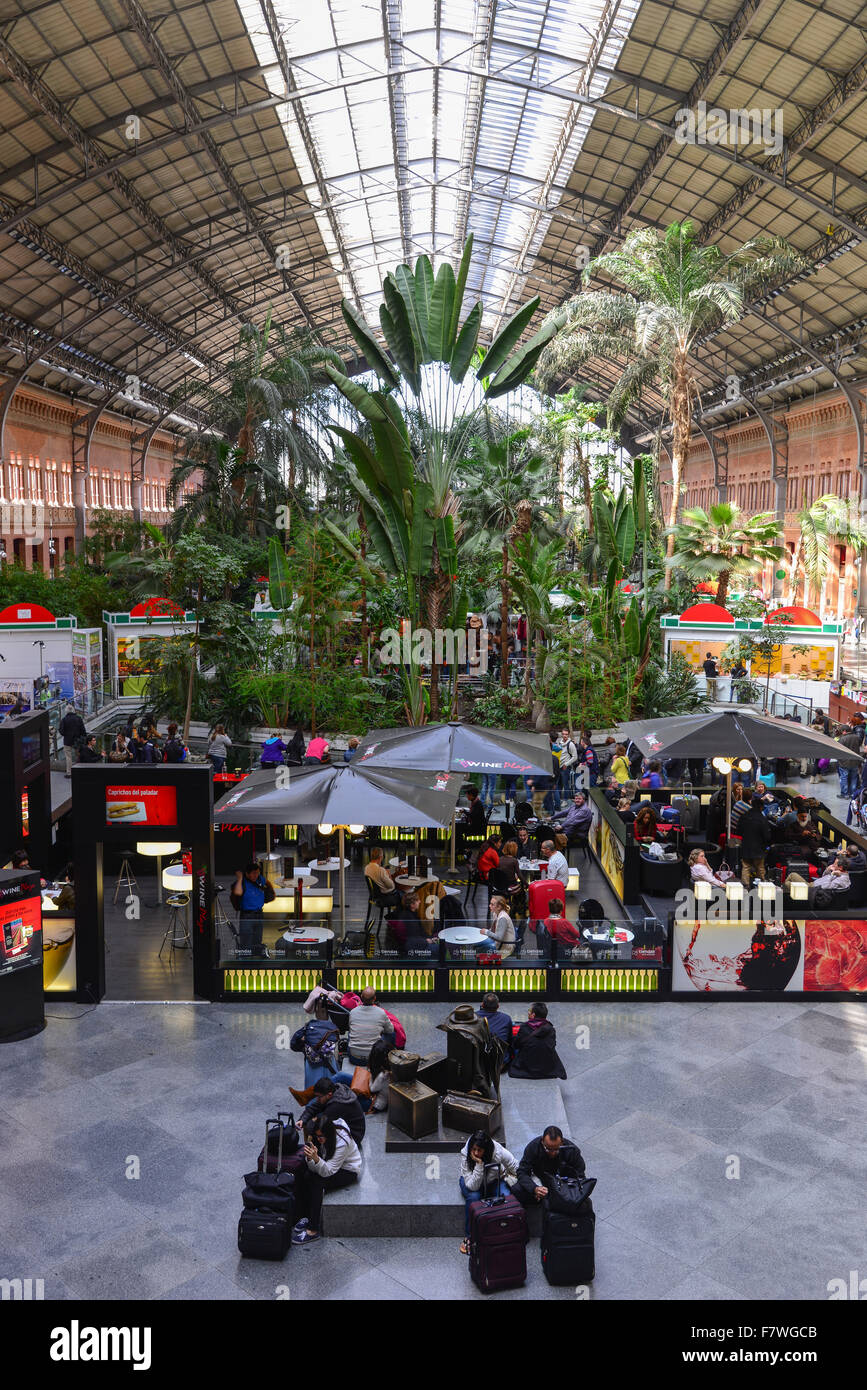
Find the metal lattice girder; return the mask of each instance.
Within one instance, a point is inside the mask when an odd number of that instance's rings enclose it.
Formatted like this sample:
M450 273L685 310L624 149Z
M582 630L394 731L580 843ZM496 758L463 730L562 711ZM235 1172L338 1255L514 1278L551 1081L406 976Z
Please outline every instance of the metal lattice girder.
M477 160L487 76L490 58L498 0L477 0L475 7L474 24L466 108L466 119L464 123L458 173L460 190L456 208L455 239L457 246L462 247L467 237L470 206L474 176L478 169Z
M188 121L194 124L200 123L201 117L195 102L186 86L178 76L174 65L162 45L138 0L118 0L131 26L138 35ZM198 138L217 169L227 189L234 198L250 229L257 237L275 269L279 268L278 248L262 226L247 198L209 132L205 130L199 133ZM285 288L291 295L308 325L314 329L315 321L303 299L294 287L284 267L281 272Z
M697 428L708 444L714 469L714 485L717 491L719 501L724 503L727 499L728 473L728 442L725 434L716 434L712 428L706 428L700 419L697 423Z
M402 75L399 71L400 63L399 56L402 51L401 0L381 0L381 6L386 63L391 74L388 79L389 101L390 106L394 176L404 260L409 261L411 253L411 209L403 183L409 162L406 144L406 131L407 125L405 89Z

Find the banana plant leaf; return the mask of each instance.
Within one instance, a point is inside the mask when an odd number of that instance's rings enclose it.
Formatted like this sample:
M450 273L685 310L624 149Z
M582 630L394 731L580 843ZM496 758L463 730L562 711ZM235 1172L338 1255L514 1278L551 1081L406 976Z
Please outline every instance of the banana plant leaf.
M395 387L399 386L399 377L389 360L381 350L372 333L348 300L343 299L341 305L344 318L351 333L364 354L371 369L383 380Z
M494 376L507 359L519 341L524 330L529 323L540 303L540 297L536 296L517 311L507 322L493 340L477 373L477 377L486 376Z

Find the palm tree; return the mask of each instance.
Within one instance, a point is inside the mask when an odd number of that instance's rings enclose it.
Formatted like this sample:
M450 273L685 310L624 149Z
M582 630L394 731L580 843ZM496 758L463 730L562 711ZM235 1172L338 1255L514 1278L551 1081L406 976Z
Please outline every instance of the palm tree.
M509 683L508 660L508 636L510 547L531 530L534 521L542 512L547 491L544 475L547 471L545 460L535 455L526 456L509 441L505 443L482 442L477 457L463 474L460 503L463 526L469 537L463 548L470 553L499 544L501 552L501 575L500 684L505 688Z
M512 563L511 584L527 620L528 638L533 634L534 667L532 720L536 729L547 727L548 715L545 694L548 673L546 667L550 653L549 639L553 628L559 621L559 615L551 600L551 593L558 585L558 567L564 543L560 536L542 544L529 532L518 537L512 548ZM528 701L531 687L529 651L525 669L525 689Z
M804 578L804 602L807 602L811 589L821 592L829 568L829 544L832 539L852 548L858 557L867 550L867 530L860 521L852 516L847 502L833 494L825 494L799 512L797 517L799 533L790 562L788 604L794 603L801 570Z
M617 426L651 383L656 383L665 397L672 424L672 494L667 516L669 558L673 552L675 527L692 423L692 397L698 392L693 367L699 337L716 325L735 322L742 315L745 296L803 265L802 257L780 238L759 236L726 255L717 245L702 246L692 221L674 222L667 229L641 228L628 233L620 249L596 257L583 272L585 284L598 272L606 273L625 290L584 291L552 315L561 330L541 355L537 376L542 387L575 373L592 357L616 358L625 363L607 401L610 426ZM671 568L666 573L666 589L671 585Z
M176 537L186 530L194 529L203 524L212 523L225 533L238 535L244 528L244 518L238 486L239 478L243 484L244 469L236 447L231 446L227 440L208 435L199 442L193 453L177 460L172 470L167 489L167 499L170 506L175 508L168 524L169 535ZM180 506L175 507L179 493L189 478L198 483L198 487Z
M667 564L669 573L675 567L683 570L693 580L716 578L718 585L716 600L721 607L725 605L730 582L733 577L752 575L760 571L765 561L778 561L786 555L785 547L781 544L782 524L773 513L759 513L742 521L738 504L718 501L706 511L701 508L687 510L669 533L669 557Z

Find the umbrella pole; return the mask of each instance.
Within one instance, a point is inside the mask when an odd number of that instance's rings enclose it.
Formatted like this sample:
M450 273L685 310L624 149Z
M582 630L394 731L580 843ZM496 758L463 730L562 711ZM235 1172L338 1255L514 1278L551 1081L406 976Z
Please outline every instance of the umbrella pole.
M728 853L731 834L731 805L732 783L732 774L730 770L726 777L726 853Z
M345 936L345 904L344 881L345 874L344 865L344 828L341 824L339 828L339 856L340 860L339 879L340 912L342 933Z
M455 871L456 867L456 817L453 815L451 823L451 828L450 867L451 871Z

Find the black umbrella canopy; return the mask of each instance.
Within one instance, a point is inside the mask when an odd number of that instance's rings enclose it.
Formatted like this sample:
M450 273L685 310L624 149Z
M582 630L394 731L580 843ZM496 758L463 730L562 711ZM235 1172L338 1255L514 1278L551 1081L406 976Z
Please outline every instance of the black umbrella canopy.
M444 826L451 823L463 778L447 772L390 772L382 769L360 768L353 764L310 766L299 769L281 768L276 772L262 770L250 774L239 786L220 799L214 810L215 823L232 823L241 820L255 824L330 824L397 825L411 827Z
M456 722L370 731L358 747L351 765L371 768L448 770L468 774L476 772L510 776L526 775L550 776L552 772L552 757L547 735L527 732L494 730Z
M744 709L734 711L712 712L622 723L618 728L621 741L632 740L647 756L660 758L719 757L752 759L782 757L838 757L842 750L847 760L862 756L842 748L836 740L792 722Z

